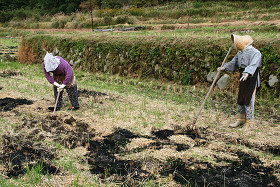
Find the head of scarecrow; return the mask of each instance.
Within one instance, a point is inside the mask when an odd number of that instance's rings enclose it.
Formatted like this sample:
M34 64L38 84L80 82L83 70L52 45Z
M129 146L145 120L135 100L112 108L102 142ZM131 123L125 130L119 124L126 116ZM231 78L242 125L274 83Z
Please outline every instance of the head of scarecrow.
M233 34L231 34L231 40L233 45L237 50L241 51L247 47L248 46L252 44L254 40L253 40L251 36L247 35L242 36Z

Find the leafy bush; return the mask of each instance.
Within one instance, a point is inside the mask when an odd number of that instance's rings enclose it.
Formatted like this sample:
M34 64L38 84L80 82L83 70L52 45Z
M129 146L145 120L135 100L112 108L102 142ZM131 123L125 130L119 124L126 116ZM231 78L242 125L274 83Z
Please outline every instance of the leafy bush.
M51 27L53 28L57 28L61 29L64 28L67 22L66 20L58 20L54 22L52 22Z
M152 77L176 82L180 84L194 84L206 81L206 76L209 71L214 71L219 67L225 56L229 47L224 39L209 39L206 41L202 38L188 38L175 41L169 38L152 38L148 37L128 38L116 38L107 36L105 40L103 36L97 36L88 40L73 40L69 38L64 38L43 35L39 35L23 39L19 52L20 56L19 61L25 63L41 63L45 50L50 51L55 53L55 47L58 51L58 54L67 60L68 62L73 61L72 66L93 72L104 72L114 74L119 74L123 76L136 76L146 78ZM271 73L275 73L280 76L279 48L279 40L273 42L273 45L267 45L263 40L262 45L257 44L256 48L260 49L263 54L262 75L262 82L266 82ZM271 89L275 90L275 94L279 94L280 83L276 87ZM235 54L232 53L228 59L231 59Z
M175 30L175 26L173 25L163 25L161 29L162 30Z
M119 24L123 24L128 23L129 19L129 17L127 16L118 16L116 19L116 23Z
M106 16L102 19L104 19L104 24L107 25L113 25L114 23L113 22L113 18L109 16Z
M128 14L132 15L133 16L142 16L144 14L144 10L141 8L137 8L134 7L127 9Z

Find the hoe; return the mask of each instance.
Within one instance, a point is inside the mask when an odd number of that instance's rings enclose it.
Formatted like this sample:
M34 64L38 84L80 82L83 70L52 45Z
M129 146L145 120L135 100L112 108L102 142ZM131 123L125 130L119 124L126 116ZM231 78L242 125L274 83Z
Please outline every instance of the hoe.
M57 94L57 96L54 109L53 114L54 115L56 110L58 101L61 91L60 90Z

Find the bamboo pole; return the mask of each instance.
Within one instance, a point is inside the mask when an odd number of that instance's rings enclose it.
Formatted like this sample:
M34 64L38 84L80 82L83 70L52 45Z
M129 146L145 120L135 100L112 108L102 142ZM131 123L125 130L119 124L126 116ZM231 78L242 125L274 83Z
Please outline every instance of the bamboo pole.
M220 69L219 69L215 78L205 98L196 116L193 121L194 122L189 125L193 127L192 128L196 129L196 126L195 125L198 118L206 102L206 101L208 98L214 86L220 75L221 71ZM232 49L232 47L230 47L228 52L221 66L222 67L223 67L226 61L226 60L230 53Z

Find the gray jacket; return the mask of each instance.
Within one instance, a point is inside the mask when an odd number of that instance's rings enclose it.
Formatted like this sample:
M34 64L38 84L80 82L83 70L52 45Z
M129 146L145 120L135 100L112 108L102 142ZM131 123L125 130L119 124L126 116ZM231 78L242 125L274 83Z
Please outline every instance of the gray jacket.
M239 51L231 61L224 64L224 66L225 70L229 71L233 71L237 68L235 67L244 68L245 68L244 73L248 73L252 76L255 72L257 68L261 66L261 55L260 51L253 47L254 46L249 45L241 51ZM259 88L260 84L260 75L258 75L257 81L257 85Z

